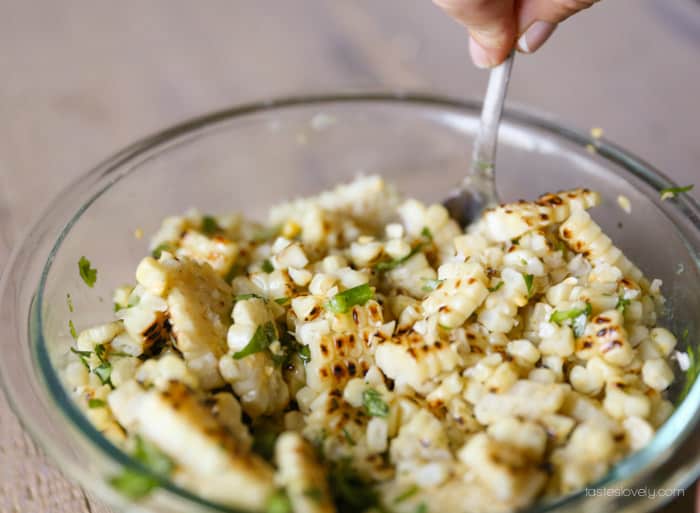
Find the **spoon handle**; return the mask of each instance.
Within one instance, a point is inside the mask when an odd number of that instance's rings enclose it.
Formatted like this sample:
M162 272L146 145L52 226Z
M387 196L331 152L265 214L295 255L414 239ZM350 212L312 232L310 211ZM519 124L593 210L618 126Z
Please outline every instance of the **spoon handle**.
M487 180L493 182L493 176L499 126L514 59L514 52L511 52L507 59L501 64L491 70L481 114L480 127L473 148L470 173L472 180Z

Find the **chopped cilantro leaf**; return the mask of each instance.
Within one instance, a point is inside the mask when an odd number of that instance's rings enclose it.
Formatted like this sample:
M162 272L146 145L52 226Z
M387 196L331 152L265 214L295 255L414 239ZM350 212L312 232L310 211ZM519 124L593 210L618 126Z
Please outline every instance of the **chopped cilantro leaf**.
M261 270L266 273L268 274L273 272L274 271L274 267L270 260L268 259L264 259L261 265Z
M152 443L139 436L136 439L135 450L133 456L156 474L166 476L172 472L174 465L173 461L156 446Z
M421 251L425 245L425 243L419 243L405 256L403 257L377 263L375 269L380 272L390 271L402 265L415 255Z
M97 375L103 385L108 385L112 386L111 381L111 377L112 367L109 362L105 361L93 370L94 374Z
M394 499L394 504L398 504L408 499L416 494L420 490L417 485L413 485Z
M273 300L279 305L283 305L289 302L290 298L288 297L280 297Z
M433 240L433 236L431 231L430 230L427 226L424 226L420 233L421 233L421 235L429 241L431 241Z
M364 408L370 416L379 417L386 417L389 413L389 407L383 399L381 395L377 390L368 387L362 394Z
M104 400L95 398L92 398L88 400L88 406L90 409L101 408L106 406L106 402Z
M293 509L290 501L287 495L283 490L279 490L269 497L266 506L265 513L293 513Z
M236 296L235 295L234 301L240 301L247 300L255 298L263 300L263 301L267 301L268 300L264 297L255 293L246 293L248 294L243 294Z
M95 285L97 278L97 270L91 267L91 263L85 256L81 256L81 257L78 263L79 272L80 276L87 286L91 288Z
M77 355L85 367L89 370L90 368L88 360L92 353L89 351L84 351L78 350L72 347L71 346L70 351Z
M631 300L627 299L626 299L621 295L620 294L616 307L616 309L624 313L624 312L626 308L631 302Z
M112 487L126 497L132 500L137 500L146 496L154 489L158 486L158 481L152 477L134 470L126 469L122 473L111 478L109 482Z
M355 446L356 444L355 440L352 437L345 426L342 430L346 440L351 446Z
M347 313L354 305L363 305L368 301L374 297L373 289L368 284L364 284L346 290L335 295L328 301L327 305L328 309L335 313Z
M695 187L692 183L690 185L679 187L673 187L660 190L661 199L664 200L674 198L676 198L679 194L684 193L691 191Z
M529 297L531 297L533 292L533 288L534 276L531 274L525 274L523 273L522 275L526 285L528 296Z
M94 350L95 354L101 362L105 362L106 350L104 344L99 344L95 345Z
M491 292L495 292L499 290L504 284L504 283L505 282L501 281L494 286L488 289L490 293Z
M303 345L299 348L298 352L299 356L304 363L308 363L311 359L311 355L310 351L309 346L305 345Z
M214 217L209 215L205 215L202 219L202 225L201 229L204 234L210 236L222 231L222 230L217 221Z
M74 324L72 320L69 320L68 324L69 326L69 331L71 335L74 340L77 340L78 337L76 329Z
M590 303L586 303L585 307L579 308L574 308L564 311L554 311L550 317L550 322L560 325L566 321L572 321L572 327L574 334L577 338L583 336L588 320L592 312L592 307Z
M554 311L550 317L549 322L555 323L561 325L564 321L568 320L572 320L576 318L582 314L590 315L592 308L590 303L586 303L586 306L581 308L573 308L569 310L561 311Z
M241 359L253 354L266 350L278 337L276 327L272 321L269 321L263 325L258 326L252 338L244 348L233 354L233 359Z
M110 479L111 486L124 495L133 500L141 499L148 494L159 485L159 481L155 478L138 471L130 469L125 469L122 473ZM162 476L166 477L170 475L174 467L172 460L153 444L142 438L137 436L135 440L135 449L132 455L134 458L156 474Z
M165 242L160 244L157 247L152 250L151 255L154 259L160 259L162 252L166 251L168 252L172 252L173 250L169 243Z

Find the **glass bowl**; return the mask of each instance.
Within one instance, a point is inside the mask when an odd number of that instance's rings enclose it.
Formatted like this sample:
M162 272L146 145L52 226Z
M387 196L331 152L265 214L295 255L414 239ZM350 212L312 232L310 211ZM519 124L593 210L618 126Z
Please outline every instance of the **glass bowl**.
M151 235L165 216L180 213L192 205L212 214L238 210L260 218L268 206L292 197L315 193L360 174L381 174L407 194L426 201L440 201L468 168L471 142L477 127L480 104L416 95L378 95L293 98L238 107L197 118L145 139L121 151L67 187L49 207L16 250L4 274L0 299L0 317L5 328L0 372L9 399L26 428L61 468L101 499L123 511L199 513L224 510L166 482L153 494L139 503L130 503L109 487L106 480L124 467L145 471L95 430L65 392L59 372L70 344L69 319L79 329L112 316L111 291L118 284L133 282L135 265L147 251L147 240L134 237L137 228ZM688 195L662 202L658 191L675 185L652 167L607 141L594 139L547 119L509 110L501 128L497 171L499 189L504 200L535 197L544 192L584 186L601 192L605 202L592 214L612 238L650 277L662 278L669 311L661 323L679 334L687 332L679 347L700 341L700 207ZM619 463L604 479L575 494L533 506L530 511L646 511L669 499L669 490L688 487L700 474L700 386L697 382L650 445ZM99 271L95 288L87 288L78 275L76 263L84 254ZM632 214L625 213L615 201L621 194L631 200ZM685 383L682 377L670 390L671 399L677 398ZM71 314L65 298L70 293L75 310Z

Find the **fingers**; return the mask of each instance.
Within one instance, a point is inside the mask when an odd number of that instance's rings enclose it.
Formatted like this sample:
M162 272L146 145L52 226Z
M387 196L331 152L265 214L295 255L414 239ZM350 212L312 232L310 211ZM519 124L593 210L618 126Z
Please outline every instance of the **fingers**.
M517 46L520 51L527 53L531 53L537 50L551 35L558 24L574 14L594 5L599 0L521 0L518 10L518 31L520 35Z
M515 13L514 0L434 0L434 2L467 27L470 34L470 52L475 65L482 68L492 67L502 62L506 57L514 45L517 34L517 26Z

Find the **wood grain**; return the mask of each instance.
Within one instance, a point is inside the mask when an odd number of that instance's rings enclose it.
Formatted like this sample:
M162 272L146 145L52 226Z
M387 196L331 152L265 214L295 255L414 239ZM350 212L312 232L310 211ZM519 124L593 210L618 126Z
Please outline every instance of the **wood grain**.
M104 157L137 138L195 114L236 103L286 94L342 90L419 89L465 97L480 96L486 75L470 67L463 30L437 10L429 0L301 0L280 2L155 0L111 2L106 0L0 1L0 266L37 212L62 187ZM651 160L682 183L697 178L700 147L697 143L699 67L678 65L697 59L697 41L678 36L644 1L611 0L567 23L537 57L520 58L514 74L511 101L554 112L578 127L603 126L610 137ZM107 509L59 474L23 432L0 393L0 513L107 513ZM689 497L667 510L688 511L692 506Z

